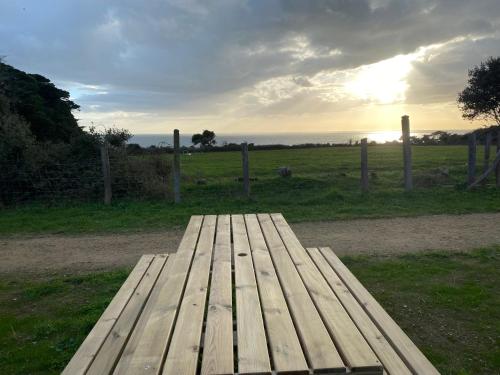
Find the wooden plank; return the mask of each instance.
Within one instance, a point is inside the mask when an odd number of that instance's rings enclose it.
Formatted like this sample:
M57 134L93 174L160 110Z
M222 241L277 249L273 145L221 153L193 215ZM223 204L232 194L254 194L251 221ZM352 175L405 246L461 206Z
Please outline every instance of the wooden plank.
M216 221L216 215L205 216L198 243L184 294L175 326L170 347L169 347L163 370L163 374L169 375L172 374L196 374L199 354L204 312L214 240Z
M374 298L340 260L329 247L322 247L320 251L359 303L398 353L409 367L415 374L428 375L438 375L439 373L430 362L420 351L412 341Z
M192 216L176 254L172 255L160 277L157 285L154 289L143 314L138 324L138 328L133 333L115 370L115 374L159 374L170 341L182 295L197 242L203 220L203 216Z
M143 255L104 312L91 331L83 342L62 373L64 375L73 375L84 374L97 354L104 341L118 318L146 272L155 256L153 255Z
M408 375L412 374L399 356L360 305L320 252L318 248L307 248L309 254L346 310L376 354L386 370L391 374Z
M358 329L309 256L281 214L272 214L271 216L274 226L269 221L269 215L263 215L268 221L268 230L265 238L276 238L276 243L282 242L282 246L289 254L294 264L313 300L337 346L344 360L353 371L375 372L379 370L382 374L382 365Z
M158 277L167 259L167 255L156 255L151 265L137 287L129 301L104 342L98 354L90 366L86 374L91 375L97 375L108 374L112 372L135 325Z
M148 373L155 373L159 366L154 364L161 361L161 353L157 356L160 358L148 358L149 362L145 361L143 351L146 347L146 341L150 345L155 343L155 335L146 336L145 331L152 318L152 315L156 308L161 295L162 286L166 283L172 271L172 267L175 258L175 254L170 254L162 270L143 310L115 368L113 374Z
M197 242L200 235L200 231L204 217L201 215L195 215L191 217L178 249L176 254L176 258L180 258L178 254L182 254L186 253L192 256L194 253Z
M245 219L248 235L257 281L267 334L274 367L277 373L308 373L308 368L295 327L282 290L256 215L245 215ZM239 235L247 237L243 230L238 230L233 220L233 237L235 245ZM246 238L237 241L245 242Z
M208 310L206 322L201 373L204 375L215 374L234 374L233 347L232 287L231 252L230 215L219 215L217 222L217 228L209 298Z
M267 346L267 342L255 273L244 219L242 215L232 215L232 229L234 246L233 251L235 270L236 310L238 354L238 373L243 374L271 374L271 369ZM295 336L296 348L300 354L299 358L303 357L298 340ZM293 330L291 319L288 314L288 322ZM302 364L307 368L304 359ZM281 366L281 361L277 361Z
M313 369L317 371L346 372L345 366L310 296L277 231L271 218L268 214L259 214L258 219L260 224L279 279L295 323L296 329L299 335L310 364Z

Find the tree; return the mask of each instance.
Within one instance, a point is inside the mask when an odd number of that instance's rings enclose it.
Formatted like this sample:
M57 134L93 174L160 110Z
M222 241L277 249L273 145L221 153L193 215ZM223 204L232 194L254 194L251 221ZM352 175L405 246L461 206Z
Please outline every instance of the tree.
M458 96L458 104L463 113L462 116L467 119L472 120L479 119L495 121L500 126L500 57L486 59L486 61L468 71L468 85Z
M202 140L202 134L196 133L197 134L193 134L192 138L192 142L194 146L201 144Z
M192 138L192 142L195 146L199 144L203 147L207 147L212 146L216 144L215 135L214 131L204 130L201 134L197 133L198 134L193 134Z
M12 113L16 114L29 124L32 133L38 141L69 142L72 137L83 133L72 113L73 110L80 109L78 105L71 101L69 93L56 87L50 80L38 74L28 74L0 61L0 93L9 100Z
M121 129L114 127L106 129L102 136L104 141L105 141L112 146L117 147L124 147L130 138L132 138L132 134L126 129Z

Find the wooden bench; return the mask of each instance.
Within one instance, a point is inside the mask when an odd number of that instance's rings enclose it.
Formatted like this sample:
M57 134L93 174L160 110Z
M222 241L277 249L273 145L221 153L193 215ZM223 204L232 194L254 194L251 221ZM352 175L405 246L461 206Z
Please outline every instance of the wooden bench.
M409 374L433 375L439 373L392 319L329 248L304 249L281 214L192 216L177 253L143 256L65 369L63 374L279 374L344 373L404 375Z

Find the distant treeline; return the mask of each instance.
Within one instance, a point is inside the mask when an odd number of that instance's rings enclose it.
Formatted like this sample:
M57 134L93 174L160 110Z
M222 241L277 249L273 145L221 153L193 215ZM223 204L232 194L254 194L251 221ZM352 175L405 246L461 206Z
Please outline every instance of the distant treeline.
M413 145L429 146L432 145L466 145L471 132L464 134L451 133L444 131L437 131L432 133L424 135L420 137L414 136L410 138ZM295 149L317 148L340 147L352 147L359 146L360 140L355 140L344 143L308 143L292 145L277 144L257 145L253 143L249 143L249 150L272 150ZM225 143L221 145L199 146L181 146L182 153L214 152L241 151L241 144L233 143ZM142 147L134 142L126 145L128 153L138 155L152 153L173 153L173 146L156 146ZM487 133L492 131L493 135L492 140L496 142L500 126L491 126L478 129L473 131L476 135L478 142L483 143ZM401 141L387 141L383 143L378 143L372 140L369 145L397 145Z
M309 143L293 145L274 144L264 145L256 145L253 143L248 143L249 150L272 150L293 149L314 148L339 147L349 147L349 144L317 143ZM223 143L225 144L219 145L196 147L192 145L190 146L181 146L180 148L183 153L214 152L241 151L241 144L233 143ZM127 145L127 151L131 154L155 153L159 152L164 153L173 153L173 146L156 146L142 147L138 144L132 143Z
M465 134L461 134L449 133L445 131L438 131L418 137L414 136L410 137L411 143L415 145L464 145L468 143L468 138L471 133L475 133L478 141L482 143L485 139L487 133L492 132L494 141L496 140L500 126L493 125L495 126L484 127Z

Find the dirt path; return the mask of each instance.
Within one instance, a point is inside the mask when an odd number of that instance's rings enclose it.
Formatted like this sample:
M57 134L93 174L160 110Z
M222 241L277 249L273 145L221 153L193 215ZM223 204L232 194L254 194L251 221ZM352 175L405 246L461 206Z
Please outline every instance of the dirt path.
M371 253L391 254L422 251L436 249L455 251L465 250L500 243L500 213L493 214L445 215L404 218L326 222L308 222L291 225L304 246L331 246L339 255ZM142 253L175 252L183 232L177 230L151 233L67 236L57 235L34 237L26 237L0 238L0 273L80 271L99 270L131 265L135 263Z

